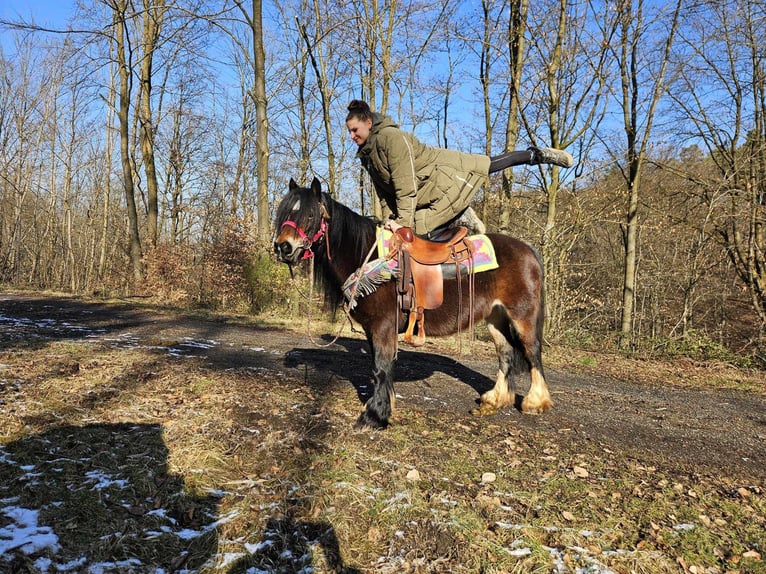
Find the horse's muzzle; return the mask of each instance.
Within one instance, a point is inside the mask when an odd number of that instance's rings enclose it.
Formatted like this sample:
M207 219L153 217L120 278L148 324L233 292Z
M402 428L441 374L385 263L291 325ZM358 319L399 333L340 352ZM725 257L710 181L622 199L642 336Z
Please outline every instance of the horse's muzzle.
M299 255L298 250L295 249L291 242L288 241L274 242L274 250L277 257L280 261L287 263L294 263Z

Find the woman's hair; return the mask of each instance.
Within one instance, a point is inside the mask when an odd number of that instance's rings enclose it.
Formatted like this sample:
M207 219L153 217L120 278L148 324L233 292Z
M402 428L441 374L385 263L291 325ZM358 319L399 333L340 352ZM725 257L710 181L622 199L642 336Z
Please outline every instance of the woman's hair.
M364 101L355 99L350 102L347 108L348 112L346 119L347 123L350 120L355 118L362 121L367 120L372 120L372 112L368 104Z

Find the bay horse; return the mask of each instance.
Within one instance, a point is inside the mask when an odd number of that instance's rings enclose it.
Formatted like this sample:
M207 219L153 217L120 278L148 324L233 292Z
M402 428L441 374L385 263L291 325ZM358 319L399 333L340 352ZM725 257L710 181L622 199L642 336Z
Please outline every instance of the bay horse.
M509 392L509 383L514 386L514 377L524 372L530 372L531 386L521 404L521 412L528 414L540 414L551 408L552 403L544 376L541 353L544 306L543 270L538 254L530 245L518 239L502 234L488 234L494 246L499 268L474 274L474 305L460 304L457 294L468 292L466 285L459 289L458 280L468 282L468 277L444 281L444 302L439 308L424 311L430 335L441 336L452 334L473 324L471 320L484 319L495 345L499 366L495 386L480 397L479 414L491 414L502 408L515 405L515 396ZM309 188L299 186L291 179L288 192L281 201L276 213L274 249L278 259L291 266L311 257L315 260L315 281L324 292L325 304L336 309L344 300L342 288L344 281L362 265L376 240L377 221L356 213L321 190L321 184L315 176ZM398 309L395 280L382 283L374 292L358 299L350 315L362 326L372 350L373 364L372 372L373 392L357 422L358 427L384 428L388 426L395 399L393 383L399 333L404 332L408 316Z

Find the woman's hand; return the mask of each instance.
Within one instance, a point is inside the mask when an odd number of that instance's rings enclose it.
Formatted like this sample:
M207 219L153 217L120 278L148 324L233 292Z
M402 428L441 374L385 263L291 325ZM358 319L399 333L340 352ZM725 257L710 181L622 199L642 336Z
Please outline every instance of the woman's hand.
M403 226L390 219L384 222L383 227L393 233L394 233L400 228Z

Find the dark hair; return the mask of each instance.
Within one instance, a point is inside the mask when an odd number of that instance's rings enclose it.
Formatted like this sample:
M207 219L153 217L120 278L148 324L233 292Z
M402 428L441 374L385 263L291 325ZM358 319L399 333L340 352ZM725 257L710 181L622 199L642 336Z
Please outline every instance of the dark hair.
M372 112L368 104L365 101L356 99L351 101L347 107L348 113L346 119L347 122L354 118L364 121L365 120L372 120Z

